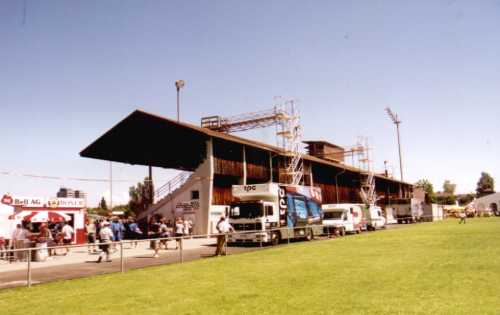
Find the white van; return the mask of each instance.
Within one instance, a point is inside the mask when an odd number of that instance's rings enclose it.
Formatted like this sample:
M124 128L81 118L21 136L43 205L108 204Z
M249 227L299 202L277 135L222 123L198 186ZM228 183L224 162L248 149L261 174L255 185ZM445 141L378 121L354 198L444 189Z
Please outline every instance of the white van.
M332 234L339 233L337 234L343 235L346 233L359 233L363 230L366 230L366 224L363 212L363 205L359 204L322 204L323 216L323 224L328 231Z
M386 219L384 217L382 213L382 209L378 206L374 205L365 205L364 208L364 216L366 219L367 230L373 230L385 228L386 223Z

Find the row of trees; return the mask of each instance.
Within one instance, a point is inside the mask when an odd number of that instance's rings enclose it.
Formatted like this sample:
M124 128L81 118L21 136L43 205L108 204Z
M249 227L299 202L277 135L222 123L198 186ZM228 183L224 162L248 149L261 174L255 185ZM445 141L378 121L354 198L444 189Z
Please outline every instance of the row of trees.
M453 184L451 181L447 180L443 183L443 191L435 193L432 183L426 179L419 180L414 186L424 189L426 196L426 202L432 203L449 204L455 204L457 201L463 205L470 203L474 198L478 198L490 194L495 193L494 186L494 179L486 172L482 172L480 178L477 183L476 193L463 194L455 195L456 188L456 184Z
M109 208L106 201L104 197L102 197L97 208L87 208L88 213L101 215L104 216L110 215L114 211L120 211L124 212L125 216L136 216L149 208L149 206L153 204L154 198L153 194L154 192L154 188L151 182L147 176L142 182L137 183L137 185L129 188L129 200L128 204L113 206L112 209Z

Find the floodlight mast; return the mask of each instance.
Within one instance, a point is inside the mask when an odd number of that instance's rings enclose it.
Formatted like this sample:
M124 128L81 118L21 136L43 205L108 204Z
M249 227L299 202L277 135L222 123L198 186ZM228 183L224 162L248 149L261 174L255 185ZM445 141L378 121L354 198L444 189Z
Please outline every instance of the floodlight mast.
M185 81L183 80L179 80L175 81L175 84L177 92L177 120L179 123L180 119L180 89L184 87L185 83Z
M400 174L400 180L403 181L403 174L402 155L400 137L399 126L402 122L399 118L397 114L392 111L388 106L385 110L387 113L389 117L396 126L397 133L398 147L399 154ZM400 191L400 196L402 193L400 189Z

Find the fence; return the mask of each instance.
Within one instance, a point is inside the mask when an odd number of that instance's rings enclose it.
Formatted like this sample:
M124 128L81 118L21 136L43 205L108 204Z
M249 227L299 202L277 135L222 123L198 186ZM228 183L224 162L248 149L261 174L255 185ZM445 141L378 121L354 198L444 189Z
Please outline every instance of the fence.
M34 284L33 273L46 267L64 266L76 272L74 278L103 273L116 272L125 272L127 268L132 269L174 263L183 263L188 253L188 260L192 260L210 256L215 252L213 239L218 238L217 246L224 245L217 252L222 249L223 255L260 249L269 244L289 244L298 239L329 238L333 236L339 236L340 232L331 225L320 224L295 227L269 228L265 230L255 230L238 231L222 234L209 234L174 237L165 237L136 240L127 240L116 242L58 246L40 248L36 247L16 249L7 249L1 251L3 257L16 257L20 253L26 257L26 263L24 268L18 268L14 270L17 277L12 282L17 285L22 284L30 287ZM113 245L119 253L119 264L108 265L101 269L81 267L81 258L89 259L90 249L100 245ZM64 262L46 261L44 267L33 269L33 258L39 256L41 251L49 251L58 252L84 248L84 253L89 252L87 256L81 255L72 260ZM164 244L166 253L168 254L168 242L174 242L178 245L175 251L177 255L165 255L157 262L143 264L138 258L153 258L145 255L153 249L156 255L160 250L160 245ZM40 278L46 278L41 282L45 282L69 278L57 273L53 273L49 270L48 275L38 274ZM126 249L137 249L139 244L147 246L125 256ZM238 237L240 242L228 242ZM272 235L280 236L277 243ZM247 245L248 243L254 247L237 246L233 245ZM1 272L2 267L0 264L0 281L2 281ZM88 260L84 262L98 262Z

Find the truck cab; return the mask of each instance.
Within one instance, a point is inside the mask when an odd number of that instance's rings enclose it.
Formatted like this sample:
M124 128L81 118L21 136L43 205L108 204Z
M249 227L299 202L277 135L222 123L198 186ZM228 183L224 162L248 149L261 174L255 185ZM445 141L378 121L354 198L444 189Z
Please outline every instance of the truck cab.
M283 185L276 183L267 183L265 184L241 185L233 185L232 190L234 201L231 205L229 213L229 221L235 231L229 237L229 242L244 243L254 243L259 242L264 243L277 244L282 240L294 238L304 238L309 240L322 233L321 220L321 190L316 187L293 185Z
M366 225L361 205L355 204L322 204L323 216L323 224L330 233L337 233L341 235L348 233L360 233L361 231L366 229Z
M233 203L230 208L229 217L230 222L236 232L241 232L236 235L230 236L230 241L241 242L272 242L272 235L266 232L266 229L276 228L279 224L279 211L276 207L275 203L269 201L259 200L255 200L253 201L241 201Z
M385 228L385 224L386 222L385 218L382 213L382 209L378 206L371 204L373 205L365 205L364 208L365 215L367 227L368 230L373 230Z

